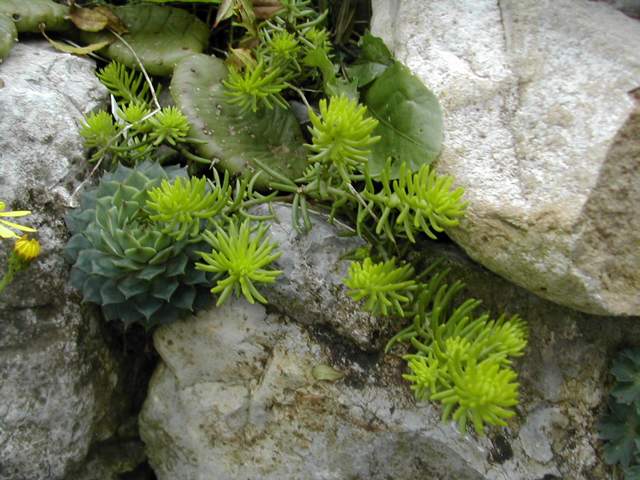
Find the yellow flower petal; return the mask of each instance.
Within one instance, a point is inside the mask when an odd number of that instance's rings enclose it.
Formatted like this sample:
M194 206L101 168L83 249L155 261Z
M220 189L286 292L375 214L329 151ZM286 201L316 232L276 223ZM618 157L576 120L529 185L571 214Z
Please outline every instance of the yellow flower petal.
M12 231L5 227L0 224L0 238L6 239L13 238L18 238L18 235L16 234Z
M19 230L27 232L36 232L37 230L31 227L26 226L0 219L0 223L1 223L9 227Z
M0 216L3 217L19 217L29 215L31 214L31 211L12 211L4 212L0 211Z

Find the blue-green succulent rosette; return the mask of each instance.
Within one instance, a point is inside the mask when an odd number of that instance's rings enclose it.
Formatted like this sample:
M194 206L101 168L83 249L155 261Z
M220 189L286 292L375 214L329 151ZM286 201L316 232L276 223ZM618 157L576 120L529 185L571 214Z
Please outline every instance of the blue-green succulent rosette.
M65 220L72 235L65 250L66 257L72 265L70 283L82 293L83 301L99 304L107 321L120 320L127 326L138 322L148 330L158 325L169 323L202 307L211 301L209 291L211 280L210 274L196 269L194 264L199 257L195 252L207 247L200 237L170 235L164 223L152 220L147 202L150 190L159 187L164 179L170 182L179 177L188 177L186 169L175 166L165 167L146 161L136 166L135 170L120 165L113 173L107 173L96 188L84 193L81 198L80 207L69 214Z

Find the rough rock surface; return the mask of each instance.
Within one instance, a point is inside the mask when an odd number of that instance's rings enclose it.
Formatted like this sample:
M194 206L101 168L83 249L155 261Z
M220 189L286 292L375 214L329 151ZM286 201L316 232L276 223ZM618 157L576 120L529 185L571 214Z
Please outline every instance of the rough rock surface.
M68 268L61 254L68 236L63 219L71 191L86 174L82 143L76 126L82 115L106 100L106 91L95 78L93 62L55 51L45 43L18 43L0 69L0 198L12 209L30 209L34 213L23 222L38 228L37 236L42 245L42 255L0 295L0 480L77 480L83 478L78 472L92 445L112 438L129 407L129 400L122 392L125 368L131 368L105 341L98 317L93 310L81 306L78 297L67 286ZM4 270L12 241L0 241L0 267ZM101 479L112 479L105 473Z
M372 31L383 37L398 59L408 65L438 96L445 114L445 147L437 167L443 173L453 174L466 191L470 205L465 222L450 234L471 257L493 271L543 297L576 309L595 314L630 315L640 314L640 217L636 214L640 199L640 118L638 98L630 93L640 85L640 23L605 3L577 0L542 2L535 0L465 1L373 0Z
M274 307L285 314L299 319L309 324L328 324L338 333L352 340L361 348L367 350L380 348L381 334L387 325L364 311L346 294L346 289L342 281L347 274L349 262L343 258L365 244L357 237L344 235L351 233L348 228L339 224L331 225L326 222L326 216L318 213L309 213L314 227L308 234L304 235L297 232L293 226L290 205L273 205L271 211L276 214L276 219L270 223L269 235L283 253L274 266L284 272L272 287L265 289L267 296ZM263 215L268 213L266 205L255 208L255 213ZM298 314L304 310L304 317Z
M288 317L239 300L216 309L200 312L197 316L159 329L153 339L162 360L150 383L149 393L139 420L141 436L146 444L150 462L160 480L180 479L193 480L270 479L355 480L434 478L445 480L485 479L502 480L562 479L567 480L611 478L598 456L599 443L595 432L608 368L608 354L623 342L640 344L640 323L637 318L615 320L616 329L602 330L603 322L615 319L591 316L550 303L477 266L454 246L429 243L418 261L440 259L453 270L450 276L468 281L466 294L482 300L489 311L518 313L530 323L530 345L526 356L518 362L522 401L517 415L508 428L494 430L488 437L461 436L452 425L440 423L438 408L428 403L416 404L407 385L401 379L404 367L398 356L363 351L353 338L337 333L335 324L308 322L305 309L291 309ZM343 378L333 382L316 380L313 368L324 364L344 374ZM299 259L298 245L292 244L286 254ZM365 322L359 327L364 331L377 328Z

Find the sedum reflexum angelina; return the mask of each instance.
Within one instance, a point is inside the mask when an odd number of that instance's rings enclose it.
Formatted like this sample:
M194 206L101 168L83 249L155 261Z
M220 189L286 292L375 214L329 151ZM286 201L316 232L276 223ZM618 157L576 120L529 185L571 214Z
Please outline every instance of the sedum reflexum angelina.
M200 238L182 237L166 234L167 223L162 219L153 221L147 206L150 191L161 186L162 182L186 176L186 169L175 167L163 168L156 163L145 162L138 165L135 170L120 165L113 173L107 173L96 188L83 194L80 207L67 216L67 224L73 235L64 251L72 265L71 284L81 292L85 301L100 305L107 320L121 320L128 326L135 322L142 324L147 329L177 319L207 301L210 280L205 272L195 270L194 261L197 257L196 250L203 248Z
M457 422L462 431L470 422L479 434L484 434L485 425L505 426L507 419L514 415L513 407L518 404L518 388L517 375L511 367L512 358L522 355L527 343L527 325L517 316L492 319L488 314L474 315L481 302L470 299L456 307L451 306L455 297L464 286L460 281L452 285L442 284L447 271L434 275L428 283L420 283L411 266L396 267L394 259L378 263L367 258L361 262L354 262L345 281L354 300L366 299L365 308L374 313L386 315L394 312L397 316L412 319L412 323L391 339L387 346L387 352L397 341L409 344L413 351L403 357L407 362L408 372L403 377L411 383L411 389L418 400L438 401L443 404L443 420L451 418Z

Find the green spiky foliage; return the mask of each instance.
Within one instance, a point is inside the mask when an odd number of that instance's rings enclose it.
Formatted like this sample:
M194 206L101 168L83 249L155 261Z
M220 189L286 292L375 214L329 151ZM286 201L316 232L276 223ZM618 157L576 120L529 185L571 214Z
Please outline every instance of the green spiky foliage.
M148 119L152 127L149 136L154 146L157 146L165 142L172 146L176 146L179 143L184 142L187 137L190 127L189 122L179 109L174 106L170 106L164 108L154 116Z
M182 112L175 106L153 109L151 101L150 87L141 74L135 73L117 62L113 62L97 73L98 78L108 89L116 103L112 101L115 119L106 110L90 114L81 125L80 134L85 140L85 146L92 151L90 162L99 162L110 171L120 164L131 166L148 159L163 159L158 152L160 146L170 147L171 151L179 151L192 163L211 163L191 153L186 147L194 141L188 135L191 129L189 122Z
M131 70L121 63L114 61L96 73L101 82L109 91L113 95L117 98L125 102L131 102L146 103L149 99L149 86L143 77L142 73Z
M452 189L454 178L444 175L440 176L429 166L424 164L415 172L409 170L405 164L401 164L399 178L391 179L391 165L388 161L377 183L370 176L366 175L365 189L361 194L367 203L359 207L357 224L359 228L367 218L375 215L376 221L375 232L379 235L383 234L395 243L397 235L406 238L413 243L418 232L424 233L432 239L436 239L436 234L457 225L464 214L467 204L462 199L464 192L463 188Z
M210 279L205 272L196 270L194 262L197 258L196 250L202 249L204 245L199 239L184 238L180 240L163 232L166 226L162 220L152 221L146 207L150 191L161 185L163 180L172 181L179 177L186 177L186 170L176 167L163 168L155 163L143 162L134 170L121 166L103 177L98 187L83 194L80 207L68 215L67 223L72 235L64 252L72 266L70 281L82 294L84 301L100 305L107 321L120 320L127 326L137 322L147 329L172 321L193 311L207 302Z
M479 435L485 433L485 425L506 426L506 420L514 415L513 407L518 404L518 388L517 375L511 366L512 358L523 355L528 335L526 324L517 316L508 317L503 315L494 320L487 314L473 315L480 302L471 298L454 308L452 301L464 286L460 281L450 285L443 283L447 270L432 276L428 282L423 283L410 266L396 267L395 259L377 263L366 257L362 262L353 262L345 282L350 294L355 300L366 299L365 308L375 314L395 313L398 317L412 318L412 323L389 341L385 351L389 351L398 342L408 343L414 351L404 356L409 371L403 377L411 383L411 389L418 400L440 401L443 405L443 421L452 418L463 432L469 422Z
M320 115L316 114L313 110L309 110L309 118L311 122L310 132L312 136L312 143L306 146L311 152L309 159L311 166L305 176L305 180L317 188L322 196L326 196L328 187L343 187L349 185L356 174L364 169L370 153L369 147L381 138L371 135L379 122L367 116L367 108L346 97L332 97L328 102L324 98L319 103Z
M640 348L622 350L614 361L611 372L616 381L611 391L607 413L599 424L599 437L605 441L604 450L604 458L606 463L612 465L619 465L622 469L625 479L631 480L637 478L640 471Z
M198 237L209 221L222 212L232 198L230 188L217 188L212 191L208 188L206 178L182 178L178 177L172 182L164 179L159 187L153 188L148 191L148 199L146 205L150 212L149 218L153 221L166 225L163 232L174 237L180 241L186 237L193 238Z
M236 105L243 111L257 112L259 107L263 106L271 110L276 104L285 109L289 107L280 94L288 86L281 79L282 73L279 67L268 69L263 62L246 66L243 71L231 66L227 79L222 82L227 89L226 93L230 104Z
M87 115L81 127L79 133L84 139L85 147L90 148L106 148L117 133L117 128L114 123L112 115L105 111L101 111Z
M176 104L187 117L192 126L190 136L199 142L193 145L198 155L213 162L233 174L250 177L260 170L258 163L266 164L286 178L297 178L303 175L305 166L304 140L300 126L294 114L288 109L275 105L273 110L263 109L255 113L250 110L244 113L235 105L230 105L223 82L229 71L222 60L206 55L193 55L178 65L173 76L170 89ZM262 188L270 186L270 175L263 174L257 179L256 186Z
M266 299L258 290L256 284L266 284L273 283L282 272L268 267L281 256L281 252L274 252L277 246L267 238L268 226L262 223L255 225L248 219L241 223L236 220L229 220L228 224L217 228L214 233L206 231L203 236L211 247L210 252L199 251L204 263L196 263L196 268L215 275L216 283L211 292L219 295L216 305L221 305L233 294L238 297L242 294L252 305L256 300L262 303L267 303Z
M367 257L361 262L352 262L349 269L348 275L344 282L349 289L350 296L356 301L365 300L365 308L375 314L388 315L390 308L400 316L404 316L403 306L410 302L417 285L413 277L415 273L413 267L407 264L400 266L396 266L396 260L392 259L385 262L374 263L371 258Z

